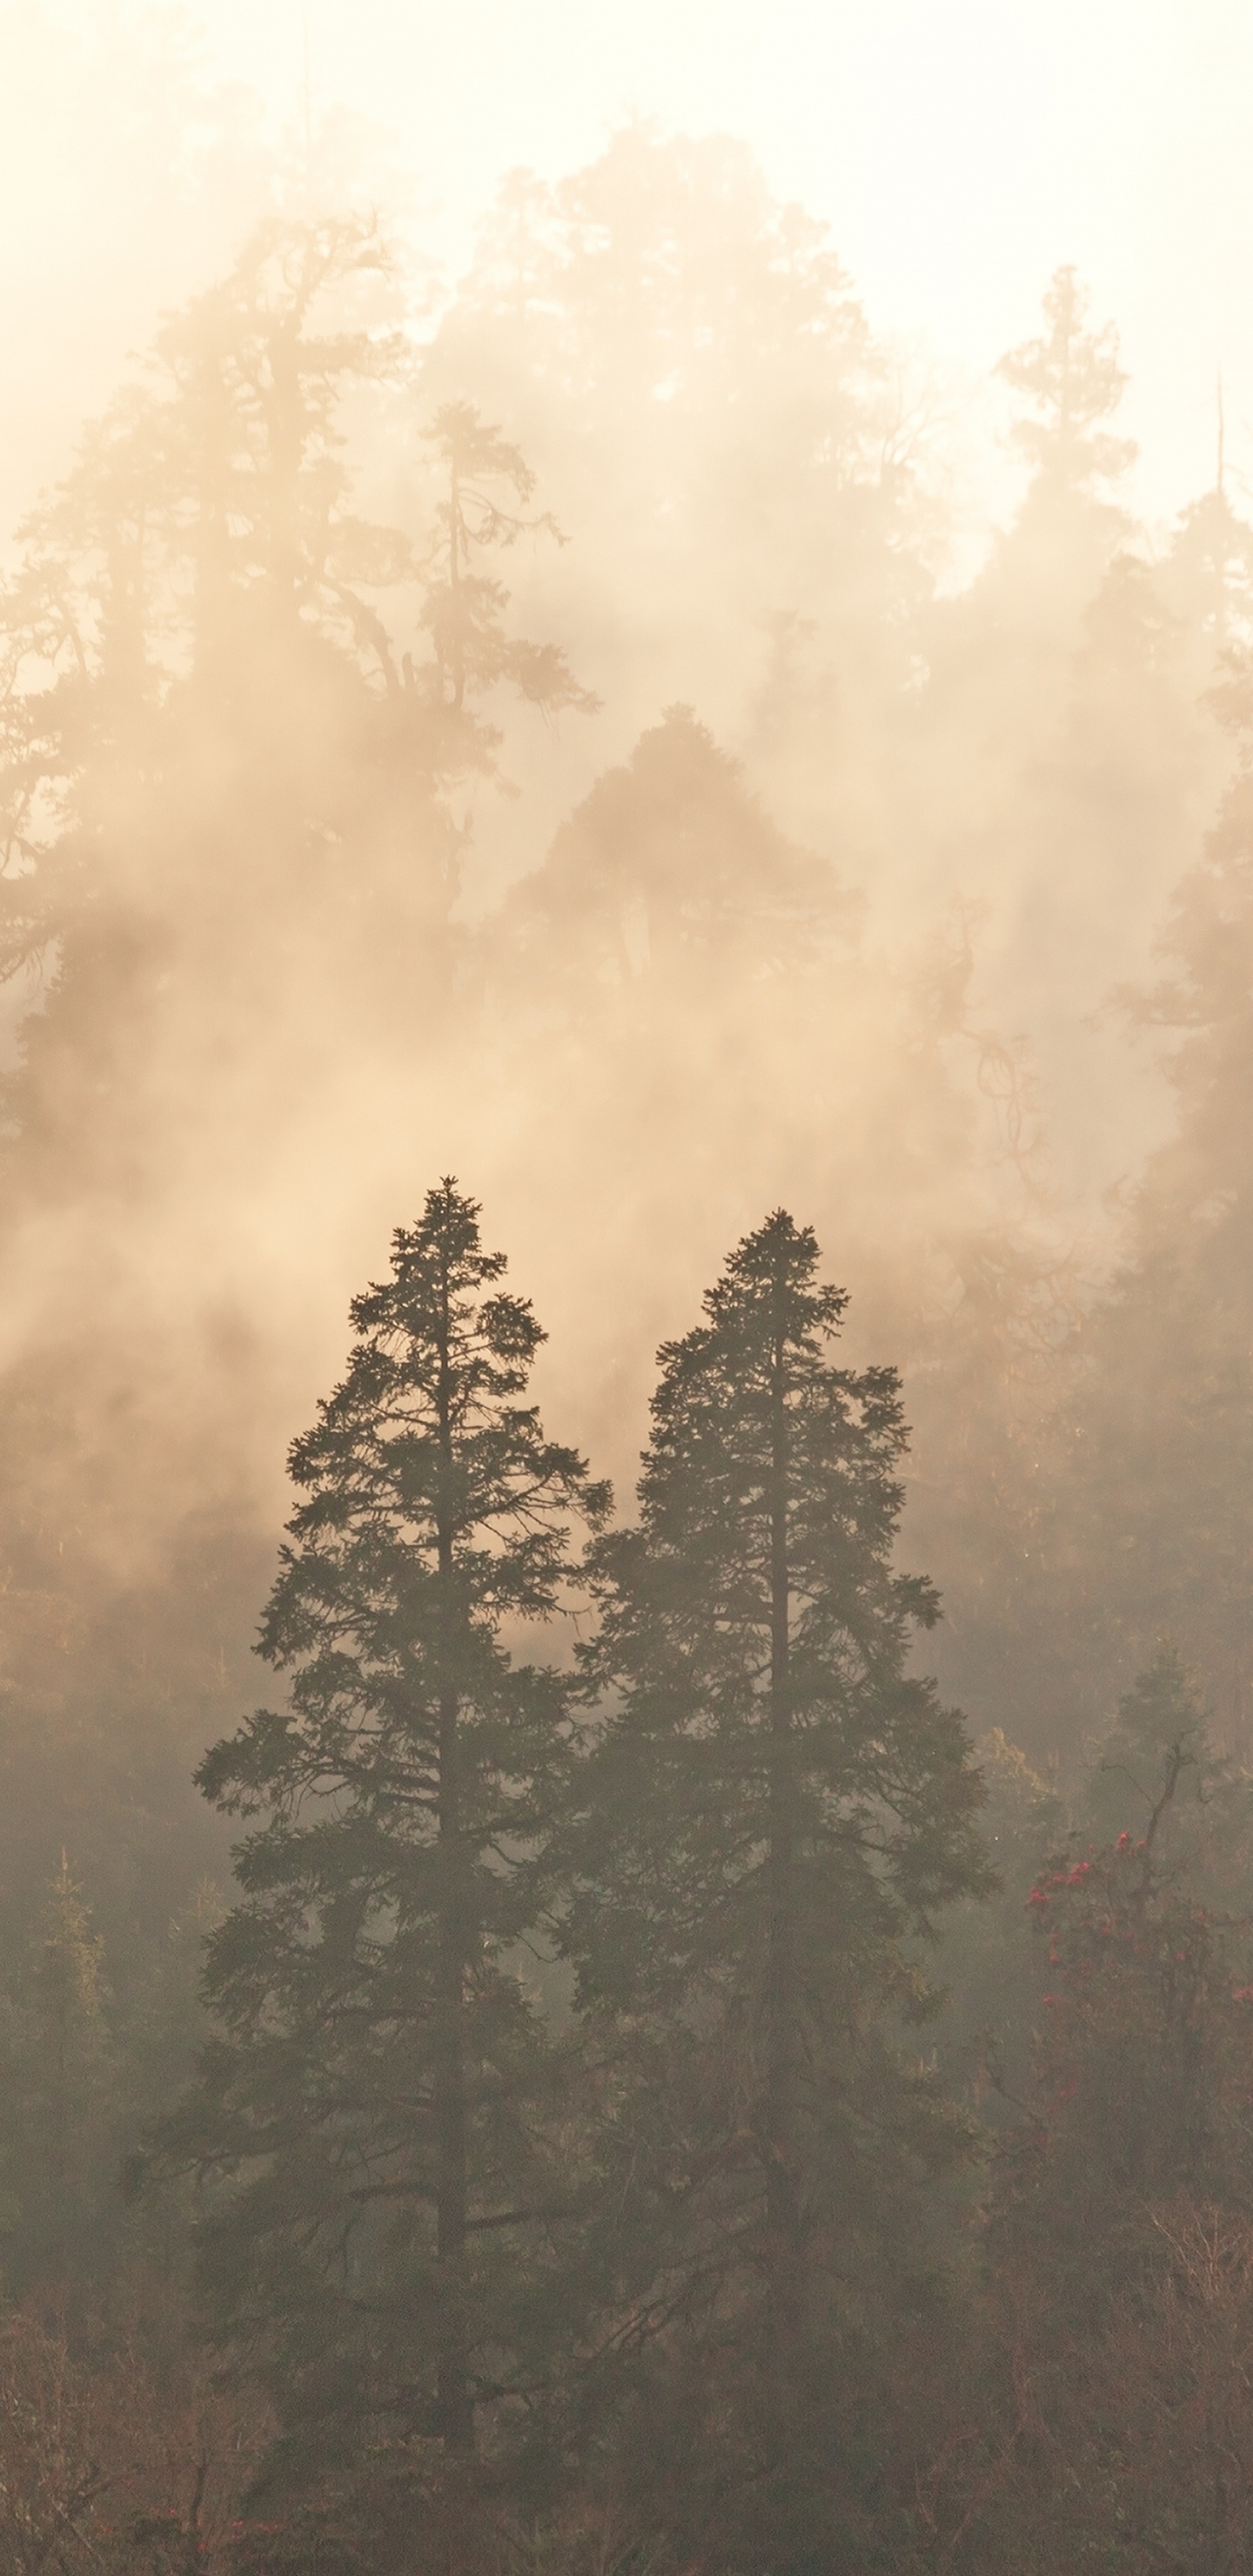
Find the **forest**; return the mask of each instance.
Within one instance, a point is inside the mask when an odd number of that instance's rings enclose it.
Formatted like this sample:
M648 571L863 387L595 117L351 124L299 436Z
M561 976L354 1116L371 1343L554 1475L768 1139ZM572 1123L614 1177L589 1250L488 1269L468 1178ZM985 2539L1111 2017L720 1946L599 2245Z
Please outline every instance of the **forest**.
M438 281L366 180L276 165L230 262L165 318L10 539L0 589L0 1570L0 2567L28 2576L970 2576L1236 2576L1253 2547L1253 534L1217 435L1213 483L1162 532L1131 512L1118 333L1072 265L1034 282L994 383L1017 497L975 562L959 543L942 399L879 340L822 224L771 195L746 145L629 122L558 186L511 172L458 282Z

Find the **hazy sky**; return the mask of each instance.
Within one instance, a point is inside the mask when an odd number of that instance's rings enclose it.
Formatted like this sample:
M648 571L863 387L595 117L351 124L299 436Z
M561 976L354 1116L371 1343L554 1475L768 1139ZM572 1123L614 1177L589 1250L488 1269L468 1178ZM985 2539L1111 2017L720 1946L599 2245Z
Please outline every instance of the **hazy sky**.
M307 57L315 108L344 101L391 129L429 216L433 246L455 274L501 172L523 162L553 179L594 157L613 124L635 112L696 133L722 129L752 142L775 190L827 219L877 332L919 348L959 393L974 393L1004 349L1031 332L1042 287L1059 261L1075 260L1092 285L1096 315L1116 318L1133 379L1126 422L1144 448L1135 499L1160 520L1213 476L1217 373L1224 375L1231 467L1253 476L1253 0L874 0L440 0L190 0L181 15L202 30L210 71L260 91L276 128L297 118ZM130 144L125 84L135 45L100 48L101 32L178 16L178 0L0 0L0 324L9 360L0 490L4 526L67 457L77 422L107 399L131 347L147 341L159 310L197 290L234 255L235 239L146 187ZM1013 489L977 440L967 515L979 526ZM66 75L75 37L89 40L76 81Z
M1038 290L1059 260L1074 259L1092 282L1097 308L1118 318L1133 379L1134 427L1148 451L1139 489L1150 509L1170 507L1205 483L1212 468L1215 375L1227 379L1231 458L1253 474L1253 9L1247 0L893 0L455 0L210 0L198 11L222 65L260 85L276 104L299 90L306 29L316 95L348 100L396 126L441 207L446 242L458 245L502 169L522 161L553 177L591 157L608 126L634 110L698 132L722 127L752 140L776 189L828 218L878 329L925 338L938 356L980 372L1029 327Z

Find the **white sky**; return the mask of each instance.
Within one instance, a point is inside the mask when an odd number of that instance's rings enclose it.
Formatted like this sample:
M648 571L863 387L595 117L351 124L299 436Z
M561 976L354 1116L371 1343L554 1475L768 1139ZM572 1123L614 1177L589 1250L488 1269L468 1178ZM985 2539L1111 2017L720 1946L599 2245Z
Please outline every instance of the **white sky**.
M1060 260L1074 260L1091 284L1095 316L1117 320L1132 381L1125 424L1144 449L1134 498L1159 522L1213 476L1217 374L1225 379L1229 462L1253 484L1253 0L873 0L443 0L187 0L185 17L203 27L211 69L260 90L277 125L295 119L307 43L316 106L345 102L394 130L422 201L432 202L432 246L455 273L502 171L523 162L553 179L593 158L614 123L635 112L693 132L730 131L753 144L774 189L827 220L877 333L918 348L958 390L974 390L1004 350L1033 331L1041 289ZM198 289L235 246L195 237L185 210L149 205L126 157L126 109L62 111L56 61L35 33L41 0L0 0L0 337L6 349L6 411L0 418L0 513L6 526L49 474L63 469L77 425L116 385L128 348L147 340L159 311ZM45 16L68 36L136 22L153 0L42 0ZM963 505L975 524L1005 499L993 461L989 488ZM990 464L972 421L974 471Z
M347 101L394 126L440 208L444 243L455 254L504 168L524 162L553 178L593 156L610 124L634 110L693 131L730 130L753 143L774 187L827 219L878 330L922 341L938 359L981 373L1030 328L1041 287L1059 260L1074 259L1092 284L1096 313L1117 319L1133 381L1128 425L1145 444L1139 496L1152 512L1175 507L1212 474L1216 374L1226 379L1230 458L1253 477L1253 7L1248 0L887 0L500 0L205 0L198 15L222 68L260 86L277 108L299 92L306 26L316 97Z

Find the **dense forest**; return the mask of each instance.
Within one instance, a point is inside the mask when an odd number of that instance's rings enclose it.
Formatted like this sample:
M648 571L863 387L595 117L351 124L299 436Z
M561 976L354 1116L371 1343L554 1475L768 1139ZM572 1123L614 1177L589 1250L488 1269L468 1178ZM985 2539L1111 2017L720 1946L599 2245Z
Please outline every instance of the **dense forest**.
M997 372L1019 498L975 566L962 569L941 408L878 340L821 224L771 197L746 147L629 124L557 188L510 173L459 283L435 280L339 134L259 177L237 254L165 321L12 538L0 597L4 1195L0 1223L0 2561L18 2576L479 2576L1047 2576L1076 2568L1232 2576L1253 2551L1253 542L1224 470L1163 535L1133 519L1117 331L1062 264Z

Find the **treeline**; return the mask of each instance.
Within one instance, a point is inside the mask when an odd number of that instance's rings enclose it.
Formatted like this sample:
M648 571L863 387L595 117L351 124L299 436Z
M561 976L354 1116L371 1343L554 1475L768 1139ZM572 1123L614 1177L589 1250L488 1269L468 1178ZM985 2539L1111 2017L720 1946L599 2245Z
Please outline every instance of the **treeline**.
M23 531L3 594L3 959L9 1002L0 1394L2 2247L17 2564L235 2550L402 2566L455 2493L478 2550L766 2567L1047 2565L1065 2543L1190 2567L1240 2558L1249 1498L1249 534L1222 479L1154 546L1124 507L1118 345L1067 268L999 377L1027 477L1020 509L972 580L953 583L939 431L866 321L820 227L771 201L745 150L630 129L556 191L508 180L467 279L435 310L371 218L272 215L221 282L179 314ZM283 1509L277 1462L339 1366L338 1315L432 1170L472 1176L553 1331L537 1360L545 1413L629 1490L658 1342L664 1353L637 1524L567 1558L557 1501L602 1503L522 1401L534 1327L484 1276L473 1493L505 1510L448 1596L396 1570L421 1558L421 1445L386 1464L369 1405L410 1399L387 1316L438 1215L421 1220L299 1465L311 1481L263 1637L296 1686L267 1724L234 1738ZM802 1226L796 1406L813 1405L793 1618L761 1628L752 1476L719 1442L762 1422L750 1289L782 1205L802 1212L851 1290L843 1372ZM452 2190L453 2006L430 1733L401 1761L380 1656L453 1654L466 1737L462 1855L464 2192ZM201 2313L268 2385L273 2415L207 2376L188 2323ZM204 1938L219 2018L207 2092L190 2094ZM560 1613L579 1653L531 1668L517 1622ZM235 1891L219 1798L260 1801ZM116 2179L144 2141L166 2178L128 2207ZM386 1477L409 1459L413 1521L388 1537ZM675 1340L736 1241L696 1339ZM374 1559L348 1546L370 1486ZM382 1768L359 1767L353 1695Z

